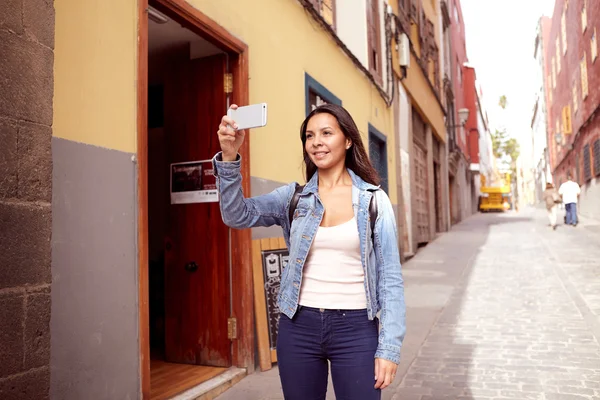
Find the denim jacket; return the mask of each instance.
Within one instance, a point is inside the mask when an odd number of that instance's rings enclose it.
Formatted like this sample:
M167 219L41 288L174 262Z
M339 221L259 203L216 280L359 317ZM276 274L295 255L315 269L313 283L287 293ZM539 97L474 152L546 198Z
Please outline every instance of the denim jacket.
M318 171L303 188L290 228L288 209L295 187L295 183L280 187L268 194L249 198L243 196L240 155L235 162L223 162L219 152L212 161L220 197L220 207L224 223L230 227L239 229L277 225L282 226L284 238L289 250L289 262L282 272L278 303L280 311L292 319L297 310L304 264L324 213L324 208L318 194ZM397 238L397 228L391 203L387 195L377 187L365 182L352 171L348 169L353 182L352 201L360 238L361 258L364 270L368 317L371 321L379 314L380 325L378 346L375 357L399 363L401 346L406 332L404 292ZM372 237L369 211L371 195L377 195L378 214L375 225L374 241Z

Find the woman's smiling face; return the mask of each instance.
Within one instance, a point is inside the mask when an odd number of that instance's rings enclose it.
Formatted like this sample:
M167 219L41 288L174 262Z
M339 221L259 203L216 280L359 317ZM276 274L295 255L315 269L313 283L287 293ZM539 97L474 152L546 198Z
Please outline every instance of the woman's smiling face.
M336 166L340 163L345 163L346 151L351 146L351 142L344 134L334 116L328 113L320 113L314 115L308 122L306 132L306 136L305 149L313 163L320 169L328 169Z

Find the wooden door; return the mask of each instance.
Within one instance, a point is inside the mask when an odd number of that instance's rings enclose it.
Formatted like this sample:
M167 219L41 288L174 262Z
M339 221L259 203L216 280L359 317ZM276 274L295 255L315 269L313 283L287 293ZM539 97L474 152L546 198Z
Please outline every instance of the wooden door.
M427 157L426 153L418 144L414 143L413 146L414 161L413 163L414 167L415 191L415 195L416 209L415 209L417 233L417 243L427 243L429 240L430 231L429 233L429 212L428 189L427 164Z
M227 367L231 365L231 344L228 338L228 318L230 314L229 250L228 229L222 222L218 203L209 203L169 205L169 234L165 241L165 352L167 362L173 362ZM226 96L224 92L225 57L220 55L196 60L189 60L189 51L183 51L179 59L174 60L165 79L165 128L170 162L184 162L210 159L219 149L217 133L220 117L226 110Z
M436 232L443 232L443 219L442 198L441 175L441 168L439 162L434 162L434 190L435 212L436 228Z

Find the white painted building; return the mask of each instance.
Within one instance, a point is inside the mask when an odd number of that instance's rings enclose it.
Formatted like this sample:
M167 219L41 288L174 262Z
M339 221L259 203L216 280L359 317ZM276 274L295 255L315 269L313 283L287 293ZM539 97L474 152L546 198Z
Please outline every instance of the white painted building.
M544 45L542 23L542 19L540 19L537 29L537 33L535 43L534 55L537 65L534 78L536 86L535 100L531 125L533 146L532 151L532 155L534 164L535 194L535 198L537 202L541 201L543 191L547 182L553 182L550 168L547 137L547 112L544 81L544 67L545 63L544 56Z

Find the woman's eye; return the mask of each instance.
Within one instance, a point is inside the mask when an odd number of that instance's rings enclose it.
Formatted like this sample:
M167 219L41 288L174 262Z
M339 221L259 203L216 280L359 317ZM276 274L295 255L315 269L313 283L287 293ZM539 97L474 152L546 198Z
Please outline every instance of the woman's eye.
M326 131L322 133L325 135L328 135L332 133L330 131Z
M306 137L306 139L311 139L312 137L312 135L311 134L307 134Z

